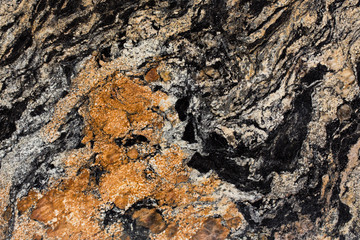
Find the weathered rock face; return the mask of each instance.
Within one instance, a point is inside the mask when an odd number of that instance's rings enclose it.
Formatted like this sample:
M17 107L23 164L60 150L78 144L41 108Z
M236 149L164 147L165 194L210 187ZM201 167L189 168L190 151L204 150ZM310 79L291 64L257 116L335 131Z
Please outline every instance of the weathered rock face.
M226 0L161 1L153 0L126 1L106 0L10 0L1 2L0 20L0 239L356 239L360 237L360 166L359 161L360 139L360 0L325 0L321 1L299 0Z

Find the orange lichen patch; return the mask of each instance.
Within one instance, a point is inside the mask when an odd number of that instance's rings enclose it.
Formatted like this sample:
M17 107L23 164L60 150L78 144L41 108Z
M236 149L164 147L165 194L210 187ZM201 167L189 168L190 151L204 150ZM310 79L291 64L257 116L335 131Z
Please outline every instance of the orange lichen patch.
M160 213L157 212L155 208L150 209L146 208L142 208L141 210L135 211L132 217L137 221L135 222L141 226L148 228L153 233L158 234L165 230L166 226L165 222L162 217Z
M228 220L227 219L227 224L230 228L234 230L240 227L243 222L243 219L240 217L235 217L233 218L232 218Z
M101 181L99 186L99 190L102 195L103 200L110 202L114 202L118 207L124 209L139 200L149 195L154 190L156 186L155 181L151 180L147 180L144 173L147 167L147 165L143 162L134 162L120 166L120 168L111 172L103 177Z
M11 212L11 208L12 207L8 206L1 216L2 216L2 217L5 221L9 221L11 217L12 213Z
M88 162L88 161L94 154L89 145L85 147L80 149L75 149L71 151L68 152L65 156L64 163L66 167L67 171L67 174L68 178L74 177L82 166Z
M39 223L41 222L34 221L30 219L26 216L24 215L20 215L22 216L18 216L18 221L22 223L19 224L14 226L14 230L12 233L12 238L10 238L16 240L33 239L42 239L42 238L45 234L46 229L43 228L43 224Z
M101 165L103 166L110 171L113 169L118 169L118 167L124 164L128 163L128 158L126 157L126 153L125 149L117 147L117 145L112 143L113 144L104 144L99 146L95 145L99 150L100 148L102 153L101 155L97 157L97 162L102 164Z
M177 177L179 173L183 173L184 174L185 167L183 163L183 159L185 158L184 154L176 147L175 146L171 148L163 151L163 154L154 156L150 161L154 169L158 175L163 181L168 183L175 184L177 183ZM184 177L182 174L182 178Z
M176 223L173 223L169 224L165 230L165 234L163 235L167 238L165 239L172 239L176 234L178 230L178 225Z
M159 187L154 197L159 200L160 205L169 206L179 206L186 207L196 201L205 202L209 201L210 202L215 200L211 195L215 189L218 183L218 181L213 178L208 183L207 187L203 186L199 186L186 182L179 184L179 185L175 182L167 181L169 184L163 185L161 189ZM180 171L177 175L181 178L185 176L179 175L184 173Z
M201 222L207 217L209 217L212 206L206 206L208 207L200 206L195 206L190 205L186 206L177 207L176 211L172 211L166 207L161 208L166 209L163 213L167 222L173 222L177 224L177 230L174 234L174 239L190 239L196 232L200 227ZM167 239L167 233L165 230L164 233L159 234L153 239Z
M197 224L201 223L201 218L206 217L210 215L213 208L213 206L204 202L199 201L200 195L196 190L190 183L185 183L180 186L163 187L163 189L159 189L157 193L154 196L154 198L158 199L160 207L166 217L165 219L169 222L178 222L179 227L179 231L176 231L177 238L189 238L193 234ZM164 234L161 239L166 239ZM196 203L199 205L195 207L193 205ZM210 192L212 187L208 187Z
M33 206L40 197L40 194L34 191L30 191L26 197L22 198L22 200L18 201L17 206L17 207L20 212L20 213L24 213L26 211L32 206Z
M239 228L243 224L244 220L243 216L240 214L235 203L231 202L229 202L221 201L220 203L226 208L224 212L226 213L221 217L225 220L227 226L231 229L234 230Z
M158 106L161 100L158 95L153 98L151 90L149 87L140 85L139 80L131 79L115 74L113 81L109 82L102 87L90 93L89 111L89 115L85 117L89 123L87 131L86 141L91 140L95 136L94 140L102 142L112 142L114 138L124 137L130 129L133 131L137 129L140 130L147 127L161 126L162 118L151 110L153 106ZM159 134L152 132L151 138L159 137Z
M207 234L221 239L229 233L230 229L235 229L241 225L242 217L233 203L227 199L220 199L213 196L214 192L222 183L215 175L194 181L190 179L190 170L183 161L188 157L179 146L164 143L162 127L169 118L173 125L179 121L171 102L162 91L152 92L148 82L156 81L163 70L153 68L145 76L146 82L138 78L125 77L118 72L96 67L78 77L72 93L76 98L87 93L88 101L79 111L85 121L84 137L82 141L87 147L71 151L64 160L68 175L56 188L50 190L37 202L30 197L25 201L18 203L19 211L24 212L32 205L36 205L30 215L31 219L42 222L47 227L46 234L47 238L78 239L110 239L112 235L125 240L128 236L122 232L122 225L118 222L104 228L100 209L110 203L125 211L135 203L146 198L155 199L159 205L151 209L144 208L134 212L133 217L139 225L149 228L153 239L189 239L193 236ZM63 100L57 107L55 117L61 113L65 116L75 101L69 98L69 107ZM50 140L62 121L61 117L47 126L52 129ZM90 172L91 166L98 166L102 172L95 181ZM226 226L222 226L218 220L207 220L216 214L222 215ZM96 80L87 80L93 76Z
M86 192L88 187L89 173L86 169L75 178L67 180L61 187L60 189L53 189L46 193L37 203L36 207L31 213L30 218L48 224L47 237L65 238L68 236L81 237L82 239L91 238L98 235L101 229L95 219L98 214L97 211L97 207L101 203L91 194Z
M174 234L174 239L190 239L195 234L201 223L207 218L213 215L214 208L216 199L211 197L212 193L218 185L220 181L211 176L210 179L204 179L204 181L195 185L188 182L173 186L173 189L165 190L160 190L154 197L159 200L159 204L167 222L177 223L178 228ZM166 231L164 233L157 235L156 239L168 239ZM226 211L234 211L229 206L223 214L226 214ZM229 205L228 203L224 203L225 207ZM205 199L210 201L203 201L200 199ZM210 185L202 185L207 183Z
M155 194L155 198L158 199L159 199L161 205L167 205L176 207L179 202L185 199L177 199L180 197L186 195L188 188L184 187L180 187L182 188L173 188L166 191L160 191ZM193 200L195 200L194 197Z
M119 110L109 110L107 113L105 121L106 121L104 126L103 127L104 132L115 137L119 137L122 136L128 131L129 127L129 121L128 123L126 112Z
M153 68L151 69L147 72L145 76L145 80L148 82L153 82L159 80L160 77L159 76L157 72L157 68Z
M64 196L62 192L60 192L57 190L50 190L46 195L46 196L40 199L37 203L36 207L32 212L30 216L30 218L46 223L54 219L57 215L62 213L62 212L65 208L62 201Z
M134 148L131 149L127 151L127 156L131 159L137 159L139 155L139 152Z
M185 172L180 172L177 176L176 180L176 184L179 185L180 183L184 183L188 181L189 179L187 172L183 171Z
M209 218L203 222L201 229L192 237L192 239L197 240L211 239L218 240L225 239L229 233L229 230L221 224L221 219L217 218Z

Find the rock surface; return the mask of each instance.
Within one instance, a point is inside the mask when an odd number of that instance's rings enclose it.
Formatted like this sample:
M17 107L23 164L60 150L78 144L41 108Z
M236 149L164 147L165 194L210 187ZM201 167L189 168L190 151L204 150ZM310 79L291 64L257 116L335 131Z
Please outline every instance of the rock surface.
M123 0L2 0L0 13L0 239L358 239L360 235L360 161L360 1L352 0L192 0Z

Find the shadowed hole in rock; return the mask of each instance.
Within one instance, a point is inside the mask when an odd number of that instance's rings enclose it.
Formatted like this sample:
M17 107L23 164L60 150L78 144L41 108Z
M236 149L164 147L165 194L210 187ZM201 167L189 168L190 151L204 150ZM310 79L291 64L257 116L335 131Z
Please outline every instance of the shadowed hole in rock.
M356 72L357 82L360 87L360 60L358 63L357 61L356 68Z
M111 58L111 46L107 47L101 50L101 56L103 60L107 60Z
M182 140L184 140L190 143L196 143L197 141L195 139L195 130L193 121L192 117L191 117L185 128L184 134L183 135Z
M177 111L179 118L181 121L185 121L187 117L187 112L189 105L189 97L184 97L179 99L178 99L176 103L175 104L175 110Z
M30 114L32 117L40 115L45 112L45 110L43 106L44 105L38 105L40 106L36 106L35 108Z
M228 149L229 146L226 139L222 136L214 132L212 132L206 140L205 143L205 149L203 149L207 152L211 152Z
M269 1L265 0L251 0L250 3L250 10L251 14L256 15L258 15L263 9L263 8L269 4Z
M0 137L0 141L1 141L8 138L12 135L12 133L16 131L16 126L15 122L20 119L21 116L24 110L25 110L27 106L27 102L26 100L24 101L15 103L11 109L5 108L0 108L0 130L1 132Z
M90 180L92 181L97 185L99 185L100 181L101 178L104 173L106 173L106 172L101 166L97 165L93 166L91 166L90 169Z
M33 42L31 30L27 29L28 30L23 31L20 35L15 41L13 45L10 48L6 49L0 62L0 66L3 66L8 65L16 61L20 55L24 53L25 50L31 46Z
M124 145L122 146L127 147L128 147L132 146L136 144L143 143L143 142L148 143L149 141L145 136L141 135L132 135L132 138L128 139L126 139Z
M350 214L350 210L349 206L348 206L340 201L339 202L339 208L338 206L339 216L338 223L336 223L340 226L344 226L343 225L351 220L352 216L351 212Z
M328 69L326 66L319 64L318 64L316 68L311 69L301 80L301 82L305 83L308 85L309 85L318 80L324 79L323 78L323 76L327 73Z

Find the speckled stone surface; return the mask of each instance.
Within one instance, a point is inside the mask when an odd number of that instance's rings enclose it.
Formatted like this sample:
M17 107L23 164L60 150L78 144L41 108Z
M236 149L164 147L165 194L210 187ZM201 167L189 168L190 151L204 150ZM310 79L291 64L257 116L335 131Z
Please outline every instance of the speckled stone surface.
M360 94L360 0L192 0L0 0L0 239L206 239L360 239L360 234Z

